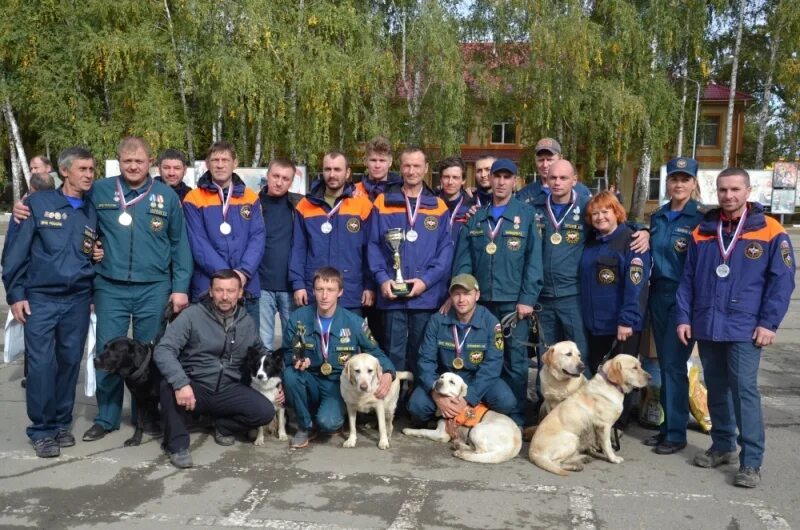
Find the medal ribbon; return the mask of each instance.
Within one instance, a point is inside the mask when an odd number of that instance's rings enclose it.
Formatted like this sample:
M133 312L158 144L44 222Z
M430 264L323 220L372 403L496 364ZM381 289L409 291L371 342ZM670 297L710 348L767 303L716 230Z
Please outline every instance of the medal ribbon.
M487 222L490 229L488 236L491 242L495 242L494 241L499 231L502 224L505 219L501 217L496 226L492 227L491 220L487 218Z
M734 250L740 235L743 230L747 216L747 208L745 208L730 242L727 248L725 247L723 239L723 221L721 217L718 222L717 231L719 249L724 263L727 263L728 259Z
M230 200L233 194L233 184L232 181L228 188L228 193L226 198L225 196L223 188L215 184L217 188L218 193L222 206L222 216L223 222L226 222L226 218L227 214L230 204Z
M414 225L418 215L421 203L421 197L422 193L420 193L416 199L416 204L413 213L412 212L411 205L408 196L404 193L403 193L406 205L406 209L407 217L410 229L414 230Z
M317 314L316 318L321 334L320 341L321 351L323 358L323 362L326 363L328 362L329 352L329 335L330 325L332 325L332 320L328 327L328 331L323 329L322 322L318 313Z
M345 199L341 199L326 215L326 219L329 223L332 217L338 212L342 205Z
M546 203L546 210L549 218L553 226L554 226L555 232L559 231L560 226L569 213L573 208L576 202L576 193L574 188L571 193L571 201L568 207L562 216L560 220L556 220L556 218L551 206L552 195L548 195Z
M449 222L450 227L451 231L459 208L460 208L464 201L464 197L463 192L459 201L454 208Z
M452 325L452 332L454 340L455 348L456 358L461 358L461 354L463 347L470 332L472 328L472 326L467 327L467 329L462 340L460 342L458 339L458 329L457 325Z
M117 177L116 184L116 188L119 198L121 207L124 213L129 206L133 206L146 198L153 186L154 180L151 180L150 184L147 189L147 190L130 201L126 201L124 195L121 184L121 176Z

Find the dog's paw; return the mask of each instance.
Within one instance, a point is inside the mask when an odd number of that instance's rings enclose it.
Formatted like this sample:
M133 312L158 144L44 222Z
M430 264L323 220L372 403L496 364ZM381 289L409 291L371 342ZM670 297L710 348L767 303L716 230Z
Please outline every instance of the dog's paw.
M254 442L254 445L259 446L263 446L265 443L265 439L263 435L259 435Z
M141 438L139 437L133 437L124 441L124 446L126 447L139 446L141 443Z
M609 457L610 462L615 464L619 464L623 462L624 462L624 458L616 455L613 455Z
M378 445L379 449L384 450L386 450L390 448L390 443L388 439L383 439L379 441Z
M284 432L285 433L281 433L278 435L278 439L281 441L286 441L289 439L287 434Z
M356 446L356 438L354 437L350 437L343 442L342 447L345 448L355 448Z

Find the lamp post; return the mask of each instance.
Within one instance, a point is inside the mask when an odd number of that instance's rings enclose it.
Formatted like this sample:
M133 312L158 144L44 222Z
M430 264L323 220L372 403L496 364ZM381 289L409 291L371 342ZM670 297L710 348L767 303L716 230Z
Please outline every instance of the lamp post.
M697 88L696 97L696 102L695 115L693 137L693 141L692 158L696 159L697 132L698 126L699 115L700 95L701 87L699 82L684 75L680 75L678 76L696 84Z

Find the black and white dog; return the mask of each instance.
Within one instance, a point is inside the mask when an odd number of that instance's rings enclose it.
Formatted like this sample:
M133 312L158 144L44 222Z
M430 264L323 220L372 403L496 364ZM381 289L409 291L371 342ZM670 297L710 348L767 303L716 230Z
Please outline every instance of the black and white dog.
M269 424L258 428L257 434L254 444L258 446L265 445L265 431L268 431L283 441L288 440L286 429L286 408L275 400L278 390L282 388L282 375L284 364L284 349L280 349L270 354L263 354L258 349L251 347L248 351L248 366L251 377L251 386L267 398L273 404L276 413L273 421Z

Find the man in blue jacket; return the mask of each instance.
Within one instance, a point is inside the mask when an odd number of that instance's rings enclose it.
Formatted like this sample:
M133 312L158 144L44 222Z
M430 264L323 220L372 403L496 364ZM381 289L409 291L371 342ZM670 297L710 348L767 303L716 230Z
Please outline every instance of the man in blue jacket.
M25 200L32 214L19 225L15 240L6 257L3 270L3 280L11 313L17 321L23 324L29 371L26 389L27 412L32 424L26 429L38 457L56 457L60 455L60 448L75 445L75 438L70 432L77 380L89 325L92 281L94 274L91 257L96 238L97 214L83 196L92 186L95 166L92 155L85 149L74 147L61 152L58 165L65 180L62 189L34 193Z
M692 339L697 339L708 392L708 403L712 424L712 446L704 453L698 454L694 460L696 466L708 468L735 462L737 440L740 446L739 469L734 478L735 486L754 488L760 483L765 441L764 427L757 378L762 348L773 343L778 328L787 311L795 283L795 264L791 243L782 226L774 219L766 216L762 204L746 202L751 190L749 174L743 169L727 168L718 175L716 184L720 208L709 211L693 232L677 295L677 334L685 345Z
M315 180L308 195L298 203L295 218L289 272L289 280L294 291L294 301L297 306L305 306L313 301L313 289L312 280L315 272L323 266L332 266L340 271L344 279L344 294L339 303L344 307L360 315L363 307L373 306L375 299L374 279L367 266L367 246L372 208L372 204L366 196L353 197L354 185L349 181L350 170L347 158L341 152L331 151L324 156L322 179Z
M532 204L542 192L549 194L550 190L548 184L548 180L550 169L555 162L562 159L561 148L559 142L552 138L541 138L534 147L535 160L537 171L537 177L533 181L517 192L516 197L527 204ZM576 180L574 185L574 189L579 197L587 199L591 197L591 192L587 186Z

